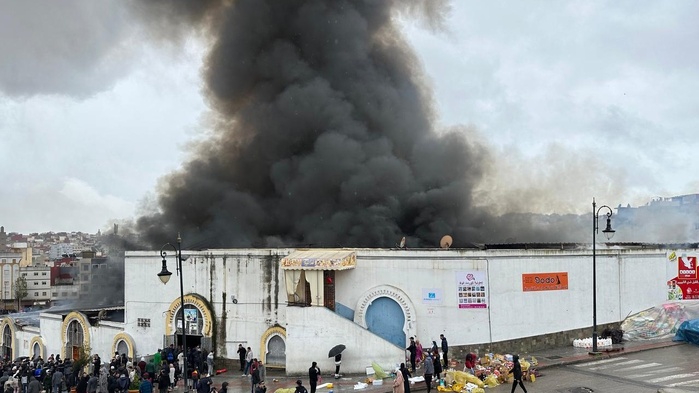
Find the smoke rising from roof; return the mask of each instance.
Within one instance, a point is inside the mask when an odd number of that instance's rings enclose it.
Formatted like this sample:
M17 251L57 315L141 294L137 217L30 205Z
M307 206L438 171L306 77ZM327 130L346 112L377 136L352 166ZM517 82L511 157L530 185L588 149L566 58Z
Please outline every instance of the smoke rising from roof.
M418 60L402 36L395 18L402 12L418 15L431 26L437 26L446 9L440 2L420 1L237 1L152 1L136 3L136 10L149 21L157 35L180 37L188 31L204 32L211 42L204 68L205 92L215 117L211 135L197 146L191 160L162 180L157 211L140 217L137 228L151 244L158 244L181 232L189 245L207 247L272 246L342 246L391 247L407 234L409 246L437 246L442 235L451 234L457 247L472 242L494 242L508 239L545 241L547 231L536 230L526 214L511 220L495 217L473 203L473 193L494 158L472 129L436 130L433 102ZM563 241L566 230L553 235Z

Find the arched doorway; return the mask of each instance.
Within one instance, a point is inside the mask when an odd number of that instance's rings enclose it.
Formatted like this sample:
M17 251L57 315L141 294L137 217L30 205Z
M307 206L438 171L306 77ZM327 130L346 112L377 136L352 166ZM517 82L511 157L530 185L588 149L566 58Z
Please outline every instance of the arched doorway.
M65 350L66 357L69 357L74 360L80 358L80 351L84 344L84 336L83 327L77 319L73 319L68 325L66 333L67 334L66 347L66 352Z
M13 337L11 329L9 325L5 325L3 330L2 337L3 338L2 343L2 355L3 359L10 359L11 361L12 355L12 342Z
M210 305L207 300L196 294L189 294L184 296L184 308L181 307L180 297L172 302L169 308L166 318L166 328L164 342L166 347L173 343L178 348L182 343L183 339L182 334L184 328L187 336L187 348L198 346L209 351L213 350L212 344L213 324L213 313Z
M267 367L272 368L286 368L286 331L283 327L276 325L267 330L262 336L261 341L261 349L262 359Z
M367 309L365 318L368 330L390 342L396 345L404 348L406 345L406 337L403 329L405 322L405 317L401 306L394 300L388 297L379 297L374 300Z
M32 359L37 359L42 356L41 345L37 342L36 342L33 344L32 353Z

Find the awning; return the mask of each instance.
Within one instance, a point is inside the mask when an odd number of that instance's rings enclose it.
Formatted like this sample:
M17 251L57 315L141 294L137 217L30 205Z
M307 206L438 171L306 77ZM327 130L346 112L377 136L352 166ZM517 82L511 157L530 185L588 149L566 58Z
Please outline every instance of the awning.
M342 270L353 269L356 265L356 253L354 250L340 249L319 249L307 250L297 250L281 260L281 268L288 270Z

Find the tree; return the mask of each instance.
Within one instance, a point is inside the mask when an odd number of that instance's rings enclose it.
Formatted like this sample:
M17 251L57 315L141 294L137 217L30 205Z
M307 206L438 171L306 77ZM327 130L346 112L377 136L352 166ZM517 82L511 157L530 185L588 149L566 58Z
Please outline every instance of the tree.
M21 301L28 296L27 283L26 278L20 275L15 281L14 286L14 290L15 298L17 301L17 311L21 311Z

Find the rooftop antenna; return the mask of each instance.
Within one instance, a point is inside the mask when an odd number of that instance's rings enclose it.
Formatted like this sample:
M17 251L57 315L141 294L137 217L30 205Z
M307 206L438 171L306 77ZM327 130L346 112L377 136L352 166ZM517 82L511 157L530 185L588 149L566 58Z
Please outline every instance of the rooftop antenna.
M444 249L449 249L452 244L453 244L453 240L451 236L450 235L446 235L442 237L440 241L440 247Z

